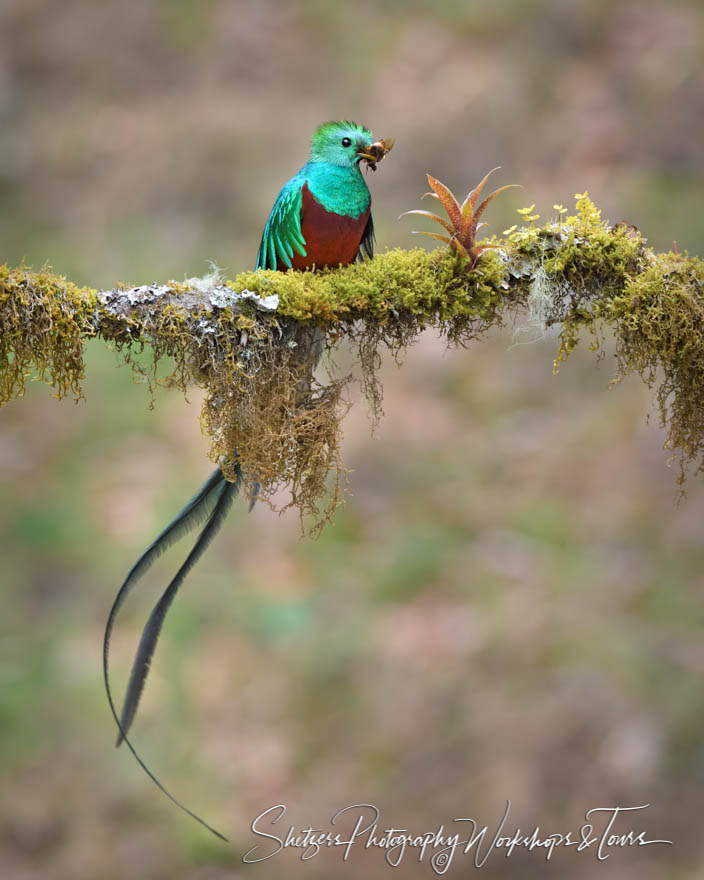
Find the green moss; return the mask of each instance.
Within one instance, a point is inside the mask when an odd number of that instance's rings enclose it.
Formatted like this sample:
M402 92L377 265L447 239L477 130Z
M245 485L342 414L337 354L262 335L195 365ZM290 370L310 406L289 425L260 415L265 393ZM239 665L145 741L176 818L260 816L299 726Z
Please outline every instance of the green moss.
M680 483L684 480L686 466L691 461L699 472L704 468L704 263L699 259L671 253L656 256L641 275L629 278L623 293L601 308L605 317L615 327L620 377L636 371L650 387L656 386L656 398L662 423L668 430L667 447L676 452L680 460Z
M585 193L577 195L577 214L559 221L518 231L510 236L517 252L531 265L534 279L539 266L544 290L541 313L546 325L561 324L560 348L555 363L555 368L569 357L585 329L594 336L597 322L603 318L605 306L625 289L629 278L642 272L652 255L645 249L643 240L637 230L624 224L613 228L602 221L600 212Z
M91 319L97 304L95 291L81 288L46 270L33 272L23 266L11 270L3 264L0 269L0 405L23 394L26 380L31 377L46 381L54 387L56 396L61 397L71 393L78 399L81 395L81 381L84 375L83 341L96 333Z
M249 290L264 295L276 292L279 297L279 313L298 321L327 324L364 317L382 322L401 311L421 323L444 323L458 317L493 317L501 297L504 274L500 258L494 254L487 254L482 258L478 271L468 274L460 257L448 250L438 250L429 255L423 248L409 251L394 249L362 263L356 263L341 269L330 269L319 272L246 272L239 275L228 285L234 290Z
M559 323L562 329L556 363L566 360L585 331L597 350L601 325L614 327L620 376L636 371L654 388L663 421L669 428L668 444L683 460L704 468L704 265L700 259L674 254L653 254L634 227L607 225L586 193L578 195L576 214L537 227L533 216L529 226L511 231L498 249L483 252L473 269L453 250L391 250L365 262L319 272L244 272L228 283L212 303L193 291L217 282L217 277L145 290L147 298L125 309L123 286L107 297L79 287L52 273L0 267L0 404L20 395L30 374L50 383L58 396L81 393L83 340L97 334L116 346L133 366L155 383L157 365L167 355L174 363L164 382L183 389L194 383L208 390L201 421L212 442L211 455L231 476L235 451L246 474L262 483L265 497L286 484L298 508L326 518L340 499L346 473L339 453L346 379L317 384L312 370L322 348L332 349L346 338L358 347L362 386L375 415L381 414L381 389L376 376L384 346L397 355L426 327L434 326L453 344L464 344L504 322L509 313L526 308L544 326ZM229 291L278 296L278 309L269 313L241 303L235 311L228 302ZM150 370L134 356L147 345L153 350ZM336 476L326 506L319 508L330 472Z

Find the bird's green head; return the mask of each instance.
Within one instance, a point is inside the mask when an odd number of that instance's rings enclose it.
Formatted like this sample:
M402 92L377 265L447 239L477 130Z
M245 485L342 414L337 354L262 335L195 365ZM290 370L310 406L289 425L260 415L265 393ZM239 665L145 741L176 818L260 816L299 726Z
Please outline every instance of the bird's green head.
M356 123L348 121L324 122L317 128L312 137L310 162L328 162L339 166L354 167L363 159L373 141L373 134L364 127Z

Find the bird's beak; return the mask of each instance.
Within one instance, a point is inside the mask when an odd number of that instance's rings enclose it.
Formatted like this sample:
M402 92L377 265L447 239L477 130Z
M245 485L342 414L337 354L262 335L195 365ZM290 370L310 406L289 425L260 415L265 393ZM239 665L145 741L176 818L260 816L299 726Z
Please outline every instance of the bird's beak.
M372 170L376 170L376 166L393 147L395 139L391 137L389 138L383 138L368 145L364 145L357 150L357 154L362 161L365 161Z

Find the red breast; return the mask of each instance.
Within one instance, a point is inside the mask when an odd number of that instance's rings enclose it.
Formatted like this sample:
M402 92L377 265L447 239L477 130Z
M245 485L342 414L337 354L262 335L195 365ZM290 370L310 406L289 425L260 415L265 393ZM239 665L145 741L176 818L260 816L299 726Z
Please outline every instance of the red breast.
M294 252L292 263L294 269L305 269L314 265L318 268L346 265L354 261L370 214L370 206L358 218L327 211L313 196L305 182L302 189L301 231L306 244L307 257ZM287 267L279 261L277 269L284 271Z

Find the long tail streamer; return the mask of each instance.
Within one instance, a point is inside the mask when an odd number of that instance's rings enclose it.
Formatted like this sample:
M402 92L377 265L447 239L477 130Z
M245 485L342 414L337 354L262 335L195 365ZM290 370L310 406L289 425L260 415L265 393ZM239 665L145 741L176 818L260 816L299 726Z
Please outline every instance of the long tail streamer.
M134 718L149 670L150 664L166 614L179 588L190 571L203 554L219 530L241 486L243 477L240 467L235 464L235 482L226 481L219 468L214 471L196 494L142 554L127 575L112 605L106 625L103 646L103 667L105 687L110 708L119 730L117 741L118 746L124 741L141 767L162 792L179 808L221 839L227 838L186 807L167 790L144 763L127 736L129 729ZM117 714L109 682L109 650L111 636L117 614L133 586L163 552L197 525L205 523L190 553L156 604L145 626L133 665L121 714Z

